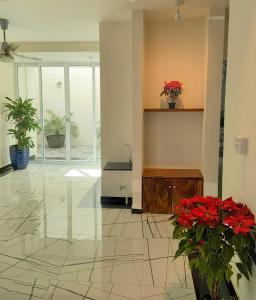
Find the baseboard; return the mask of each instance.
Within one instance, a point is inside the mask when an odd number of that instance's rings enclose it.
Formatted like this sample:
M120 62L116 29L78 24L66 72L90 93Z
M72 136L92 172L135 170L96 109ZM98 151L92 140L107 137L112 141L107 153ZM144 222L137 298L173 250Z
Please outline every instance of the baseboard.
M125 201L125 197L116 197L106 196L102 196L101 199L101 204L103 208L125 208L130 209L132 205L132 198L129 197L128 200L128 205L126 205Z
M143 209L140 209L132 208L132 214L142 214L143 213Z
M12 170L13 172L13 168L11 164L9 164L0 168L0 176L3 176L11 172Z

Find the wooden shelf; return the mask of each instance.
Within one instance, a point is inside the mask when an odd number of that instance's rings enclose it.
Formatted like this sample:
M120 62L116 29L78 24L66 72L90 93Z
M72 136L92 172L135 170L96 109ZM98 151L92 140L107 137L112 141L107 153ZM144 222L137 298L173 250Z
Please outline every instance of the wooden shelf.
M194 169L161 169L149 168L145 168L143 172L143 178L157 178L155 177L162 178L172 178L176 179L181 178L200 179L203 179L203 176L200 170Z
M144 112L203 112L204 110L204 108L188 108L172 109L166 109L150 108L146 108L145 107Z

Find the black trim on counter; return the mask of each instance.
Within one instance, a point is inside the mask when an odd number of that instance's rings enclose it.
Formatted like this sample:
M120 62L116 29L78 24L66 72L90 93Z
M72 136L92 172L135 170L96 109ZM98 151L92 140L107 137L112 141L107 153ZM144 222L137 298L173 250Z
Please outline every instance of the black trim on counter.
M101 204L103 208L125 208L130 209L132 205L132 198L129 197L128 200L128 205L125 204L125 197L116 197L106 196L102 196L101 199Z

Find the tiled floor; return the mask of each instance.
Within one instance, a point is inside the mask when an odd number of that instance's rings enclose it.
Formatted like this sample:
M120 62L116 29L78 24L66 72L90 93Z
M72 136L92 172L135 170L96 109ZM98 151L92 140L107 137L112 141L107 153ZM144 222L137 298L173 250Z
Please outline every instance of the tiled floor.
M72 146L71 149L71 156L73 160L77 160L94 161L94 154L93 147L91 146L82 146L76 145L78 146ZM58 148L49 148L47 145L45 148L45 158L48 159L52 160L57 159L65 159L66 157L66 147ZM96 152L96 160L100 162L101 151L100 147L97 147ZM41 157L41 147L38 147L38 149L37 158L40 159Z
M95 167L77 166L66 166L31 164L27 170L14 172L0 178L0 299L7 300L53 299L60 300L94 299L101 300L149 299L153 300L174 299L195 299L192 281L185 256L173 261L173 256L177 246L177 242L171 239L172 229L167 215L132 215L128 209L100 209L100 170Z

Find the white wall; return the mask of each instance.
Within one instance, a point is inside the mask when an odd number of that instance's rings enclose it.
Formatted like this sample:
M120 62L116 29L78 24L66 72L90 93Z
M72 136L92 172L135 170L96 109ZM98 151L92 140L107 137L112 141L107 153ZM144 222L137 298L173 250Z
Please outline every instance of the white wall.
M256 159L256 122L255 113L256 109L255 92L256 46L256 1L246 0L232 0L230 3L230 15L228 51L228 61L225 118L224 163L223 186L224 197L233 196L235 200L245 203L256 213L256 186L255 181ZM255 277L249 282L246 280L241 281L237 291L242 300L256 299L256 279ZM249 138L249 147L247 155L240 155L236 153L233 148L233 140L236 135L241 135ZM236 283L234 278L234 284Z
M203 74L204 66L205 48L206 28L204 18L192 19L187 19L176 22L170 18L170 20L156 21L145 21L145 71L144 94L144 107L149 108L160 108L160 100L165 98L159 96L163 89L164 81L178 80L182 82L184 90L181 96L184 107L203 107L203 93L204 81Z
M23 98L27 98L28 97L34 99L34 106L37 110L37 115L38 121L40 118L40 99L39 80L39 76L38 67L19 67L18 70L18 89L17 91L19 96ZM30 150L30 155L36 155L40 149L40 142L41 144L40 134L38 135L38 131L34 131L36 132L31 132L31 136L33 140L35 147L31 149Z
M132 70L131 27L131 23L121 22L115 22L111 23L104 23L100 24L100 50L101 72L101 123L102 161L102 168L109 161L122 161L127 162L129 158L127 149L122 145L127 144L132 144ZM102 181L102 192L103 196L114 196L115 191L119 191L119 196L121 196L119 183L122 184L122 176L124 176L122 172L116 172L118 180L113 183L113 195L109 195L112 191L104 189L104 182L110 180L112 172L103 172ZM130 186L131 176L127 180L127 186Z
M144 144L145 152L144 163L145 167L166 168L196 168L200 169L201 165L201 140L202 132L203 112L186 112L174 113L148 112L144 114Z
M9 154L9 145L13 144L14 142L11 137L7 135L7 132L8 126L6 123L6 118L3 109L4 98L7 96L11 98L15 97L14 96L14 71L13 64L11 63L1 63L0 61L0 167L2 167L9 164L10 163Z
M207 195L217 196L218 192L218 178L219 156L219 145L220 123L221 100L222 80L222 73L224 53L224 39L225 17L225 9L218 9L210 8L206 21L206 25L207 31L206 31L205 64L205 74L204 109L205 107L203 124L202 147L202 170L204 177L204 193Z
M133 70L132 68L133 86L133 153L133 209L142 209L142 176L144 165L144 126L143 103L143 98L144 90L143 92L144 78L144 34L145 30L144 15L143 11L134 11L132 15L132 62Z

